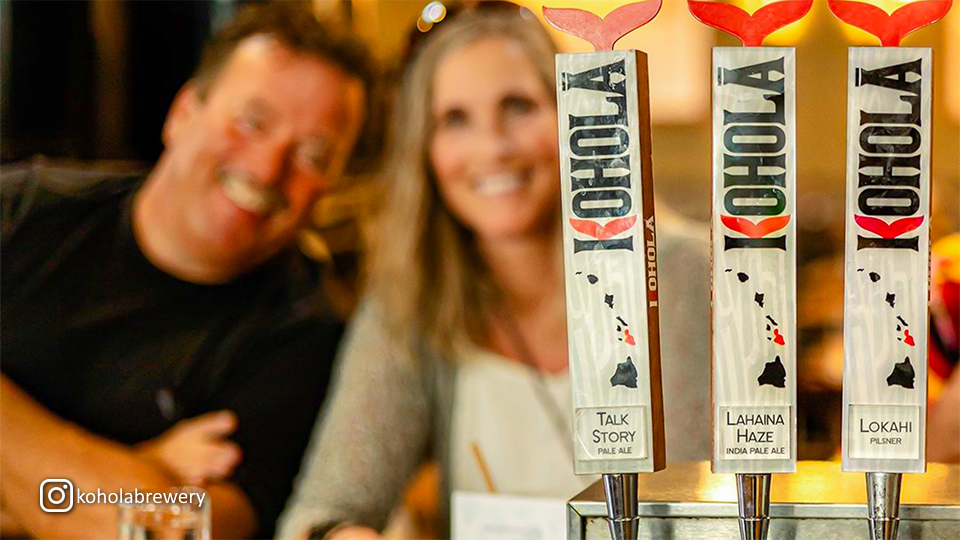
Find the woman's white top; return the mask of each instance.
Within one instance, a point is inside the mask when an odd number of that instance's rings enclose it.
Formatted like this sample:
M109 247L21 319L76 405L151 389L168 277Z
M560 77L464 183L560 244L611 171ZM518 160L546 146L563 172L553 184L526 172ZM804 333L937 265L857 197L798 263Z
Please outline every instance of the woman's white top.
M482 458L497 493L569 499L598 479L597 475L576 476L573 472L571 386L568 372L539 374L534 368L488 351L473 348L463 352L459 359L454 392L451 459L452 467L452 487L454 491L488 492L488 487L479 463Z

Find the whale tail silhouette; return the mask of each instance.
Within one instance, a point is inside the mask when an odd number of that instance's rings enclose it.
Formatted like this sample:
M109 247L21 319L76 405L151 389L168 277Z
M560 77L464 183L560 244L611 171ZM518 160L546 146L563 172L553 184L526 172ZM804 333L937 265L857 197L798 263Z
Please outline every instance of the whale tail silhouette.
M550 25L561 31L588 41L599 51L611 51L620 38L649 22L658 14L663 0L647 0L649 1L628 4L612 11L603 19L588 11L574 8L543 8L544 17Z
M809 12L813 4L813 0L787 0L766 5L751 15L737 6L715 2L695 0L688 0L688 7L695 18L708 25L738 37L745 46L760 46L766 36L783 27L800 19Z
M912 2L899 8L889 15L883 10L873 5L862 2L847 0L828 0L828 4L834 15L849 25L859 28L878 38L883 46L899 46L901 40L907 35L944 17L952 6L952 0L924 0Z

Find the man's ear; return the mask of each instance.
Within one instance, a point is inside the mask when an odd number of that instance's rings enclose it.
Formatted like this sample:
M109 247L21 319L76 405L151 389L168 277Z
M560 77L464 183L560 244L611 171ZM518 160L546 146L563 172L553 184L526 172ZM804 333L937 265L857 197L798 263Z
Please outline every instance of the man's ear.
M197 89L194 83L188 81L178 92L171 105L164 123L162 131L162 141L164 146L168 146L175 140L185 127L189 123L199 107L200 101L200 97Z

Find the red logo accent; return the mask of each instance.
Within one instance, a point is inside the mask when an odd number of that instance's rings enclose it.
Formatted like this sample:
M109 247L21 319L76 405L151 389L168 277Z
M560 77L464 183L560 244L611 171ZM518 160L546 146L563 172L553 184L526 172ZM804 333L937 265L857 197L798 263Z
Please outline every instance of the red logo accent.
M629 345L636 345L634 337L630 334L630 333L628 329L624 329L625 335L625 342Z
M647 0L649 1L628 4L611 11L606 17L601 18L591 12L579 9L543 8L544 17L550 25L561 31L588 41L599 51L611 51L618 40L627 34L648 23L658 14L663 0Z
M724 215L721 215L721 221L727 228L740 233L750 238L761 238L786 226L790 220L790 216L780 216L764 219L755 224L748 219Z
M632 227L636 223L637 215L627 217L614 219L601 226L594 221L577 219L572 218L569 220L572 227L576 230L599 240L605 240L613 237Z
M905 330L904 333L905 339L904 337L904 342L909 346L915 346L915 341L914 336L910 335L909 330Z
M780 334L778 329L774 329L774 340L773 340L777 345L784 346L785 342L784 337Z
M889 15L883 10L876 6L862 2L843 0L829 0L828 4L832 12L840 19L846 23L861 29L880 39L882 46L898 46L903 37L944 17L952 6L952 0L927 0L911 2L899 8Z
M898 237L908 232L915 230L924 222L924 216L902 218L894 221L889 224L880 219L866 216L855 215L854 218L857 224L862 228L883 238L889 239Z
M694 17L707 25L729 33L739 38L744 46L761 46L765 37L777 30L804 17L810 11L814 0L787 0L766 5L755 11L752 16L737 6L715 2L688 0L688 6Z

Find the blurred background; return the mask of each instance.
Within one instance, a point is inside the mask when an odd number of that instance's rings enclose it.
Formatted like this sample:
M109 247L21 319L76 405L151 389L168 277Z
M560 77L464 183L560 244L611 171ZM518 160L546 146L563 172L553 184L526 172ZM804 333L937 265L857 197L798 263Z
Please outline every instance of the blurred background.
M245 2L235 0L197 1L55 1L1 0L0 5L0 103L2 107L0 155L3 164L44 156L61 160L108 161L110 167L148 168L160 153L159 131L174 94L190 75L204 39ZM848 46L874 45L873 38L834 19L825 0L816 0L810 15L768 37L765 45L797 47L798 119L799 306L801 381L800 401L800 459L830 459L839 449L842 301L842 246L845 178L846 68ZM664 0L662 11L650 24L621 41L619 47L645 50L650 59L657 203L705 223L710 217L711 184L710 47L739 45L735 39L696 22L683 0ZM933 201L932 240L937 241L960 229L960 9L956 6L945 20L906 37L903 46L934 48L935 79ZM378 184L359 177L352 188L321 202L314 232L304 237L303 248L331 265L344 284L340 292L347 307L353 298L362 250L364 203ZM313 0L315 11L351 27L368 43L387 68L398 65L411 32L430 31L423 18L426 0ZM629 0L549 0L550 6L586 8L603 15ZM564 51L588 51L586 42L554 33ZM731 1L751 12L769 2L762 0ZM899 0L869 0L890 11L907 3ZM518 0L538 15L544 1ZM931 391L936 394L939 380L931 374Z

